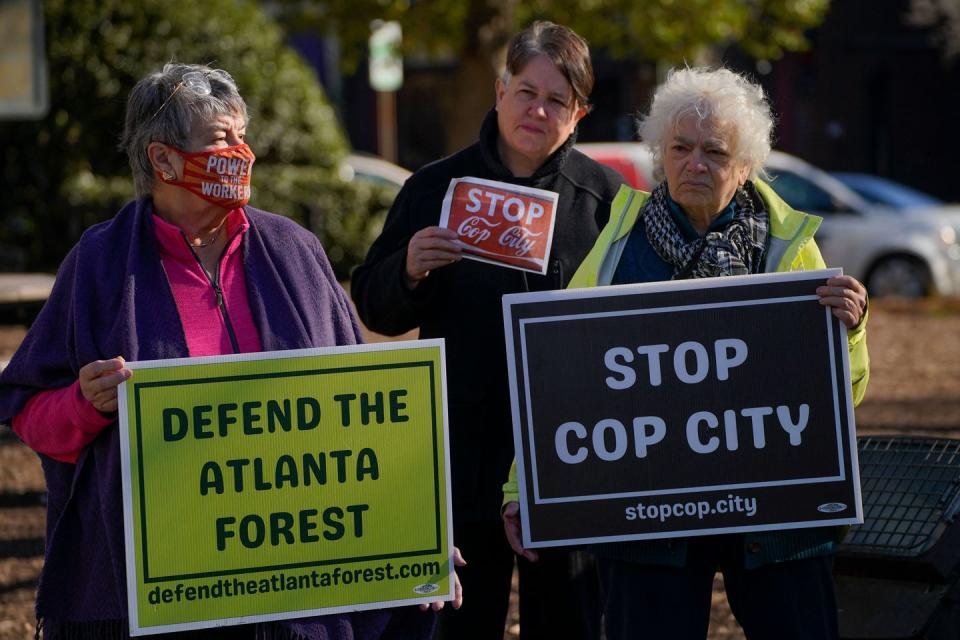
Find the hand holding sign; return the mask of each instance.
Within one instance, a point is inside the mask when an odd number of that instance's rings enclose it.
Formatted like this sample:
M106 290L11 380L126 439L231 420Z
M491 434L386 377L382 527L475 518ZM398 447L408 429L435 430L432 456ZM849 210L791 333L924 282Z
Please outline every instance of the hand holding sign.
M457 233L434 225L420 230L412 237L408 244L405 268L405 281L410 289L415 288L420 280L424 279L429 273L433 269L448 265L461 259L462 253L461 247L456 243Z
M538 554L534 551L524 548L522 540L522 526L519 502L512 501L503 506L502 516L506 538L512 549L516 554L523 557L529 561L534 562L539 559Z
M82 395L99 411L106 413L117 411L118 404L117 393L117 386L132 376L132 371L124 367L124 358L118 357L108 360L99 360L88 363L80 369L78 378Z
M454 597L451 604L454 609L458 609L462 606L463 598L462 584L455 570L453 574L454 582ZM445 600L438 600L428 604L424 603L419 605L421 612L430 609L434 611L439 611L445 607ZM467 563L458 547L453 546L453 562L455 567L461 567L466 565Z
M829 278L824 286L818 287L817 292L822 305L831 307L832 314L842 322L848 330L858 326L866 312L867 303L866 290L860 282L851 276L842 275Z

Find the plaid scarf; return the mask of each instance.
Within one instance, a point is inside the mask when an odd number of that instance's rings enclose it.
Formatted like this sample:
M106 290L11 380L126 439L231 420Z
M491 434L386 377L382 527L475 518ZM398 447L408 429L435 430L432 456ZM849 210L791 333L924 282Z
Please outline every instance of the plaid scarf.
M656 187L641 212L650 244L663 260L674 267L673 279L687 279L758 273L762 271L769 228L769 217L763 202L752 183L748 181L734 195L736 205L733 219L723 230L707 232L703 237L688 242L678 227L669 209L667 189L665 181Z

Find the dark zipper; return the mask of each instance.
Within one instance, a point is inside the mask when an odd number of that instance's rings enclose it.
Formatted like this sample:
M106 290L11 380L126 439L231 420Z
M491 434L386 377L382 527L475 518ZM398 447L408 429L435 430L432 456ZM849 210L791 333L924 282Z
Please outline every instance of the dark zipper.
M564 281L562 265L560 258L556 258L553 262L551 272L554 278L556 289L564 289Z
M222 289L220 285L220 272L222 260L226 252L233 240L239 233L239 231L228 239L223 251L218 258L216 265L215 275L211 277L204 268L202 262L188 242L187 238L183 236L184 240L198 264L214 290L216 297L216 303L223 319L226 327L234 354L240 353L240 348L225 302Z
M546 290L558 289L564 289L563 276L563 270L561 261L558 257L551 261L551 266L549 272L544 274ZM523 291L528 292L532 291L529 282L526 271L520 270L523 286Z

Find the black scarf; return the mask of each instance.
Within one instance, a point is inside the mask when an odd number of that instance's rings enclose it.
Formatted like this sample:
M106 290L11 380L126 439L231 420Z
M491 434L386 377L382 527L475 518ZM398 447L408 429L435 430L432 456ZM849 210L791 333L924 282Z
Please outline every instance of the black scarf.
M703 237L688 242L678 227L669 209L666 182L657 185L641 212L649 242L661 259L674 267L673 279L703 278L758 273L762 271L769 229L769 216L763 202L752 183L748 181L735 194L735 210L733 219L723 230L707 232Z

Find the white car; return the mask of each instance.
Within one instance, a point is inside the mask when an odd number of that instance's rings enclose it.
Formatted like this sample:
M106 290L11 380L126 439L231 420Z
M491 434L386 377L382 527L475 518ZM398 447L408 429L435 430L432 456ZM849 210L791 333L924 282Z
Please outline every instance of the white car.
M358 180L386 187L400 189L406 180L411 174L407 169L376 156L358 153L353 153L348 155L339 169L339 177L346 182Z
M883 205L897 209L908 209L922 207L938 207L945 206L945 202L933 196L887 178L863 173L831 172L830 174L872 204Z
M870 203L831 175L789 154L773 151L765 167L773 179L771 185L786 202L796 209L822 216L824 221L815 238L828 265L843 268L845 272L864 282L873 297L890 296L917 297L929 294L960 296L960 206L951 205L898 209ZM617 157L619 162L630 162L642 178L642 184L629 180L641 189L653 183L650 154L641 143L601 143L577 145L582 152L618 170L618 164L607 159Z

